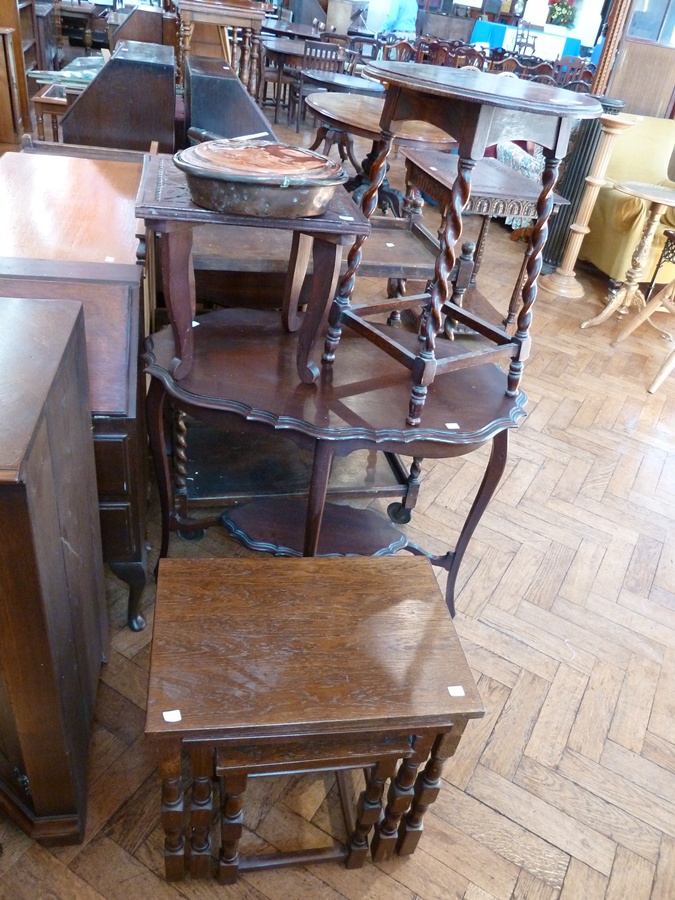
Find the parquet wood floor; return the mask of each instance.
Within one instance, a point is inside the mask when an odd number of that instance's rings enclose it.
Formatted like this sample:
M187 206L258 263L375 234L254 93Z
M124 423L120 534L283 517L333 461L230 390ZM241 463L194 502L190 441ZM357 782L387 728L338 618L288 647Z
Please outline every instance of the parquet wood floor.
M162 879L162 836L158 821L159 783L153 756L142 737L151 630L135 635L124 628L125 592L111 575L108 586L113 636L110 662L103 672L91 745L88 826L83 845L49 849L32 842L0 814L0 897L9 900L115 900L230 897L251 900L556 900L672 900L675 896L675 378L671 377L653 397L645 392L669 347L655 331L644 327L618 348L610 346L620 327L615 321L586 332L578 324L599 308L605 281L586 274L587 298L569 303L541 292L535 307L533 352L524 374L529 417L513 436L507 473L470 546L460 576L456 625L488 710L485 719L470 723L457 756L447 765L440 797L427 816L425 834L415 856L349 873L338 864L246 874L235 888L195 882L168 885ZM246 847L289 847L301 841L317 844L341 833L335 787L328 777L255 781L247 810ZM482 473L484 454L425 465L426 479L409 531L413 539L451 543ZM521 248L495 225L481 276L482 289L497 298L512 281ZM199 544L172 540L171 554L209 556L244 552L213 528ZM157 546L156 504L152 509L152 545ZM146 608L151 623L153 589L147 588Z

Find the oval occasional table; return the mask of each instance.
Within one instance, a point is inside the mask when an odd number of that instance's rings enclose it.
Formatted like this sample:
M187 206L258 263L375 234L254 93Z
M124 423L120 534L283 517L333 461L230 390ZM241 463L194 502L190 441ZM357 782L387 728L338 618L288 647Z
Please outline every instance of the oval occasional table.
M384 107L384 97L379 97L327 92L318 92L309 95L305 101L307 108L322 122L310 149L315 150L323 143L322 152L326 155L332 145L336 144L345 150L357 173L356 177L347 182L346 187L358 202L370 183L370 169L381 152L381 131L380 122ZM421 121L404 121L396 122L393 138L399 146L450 151L457 146L455 138L434 125ZM398 217L403 213L403 194L391 188L385 177L379 186L379 203L384 210L390 206ZM363 137L372 141L372 149L361 165L354 158L352 135Z
M304 81L324 89L329 92L368 96L383 97L385 89L381 83L355 75L351 75L347 73L325 71L317 69L303 69L301 73Z

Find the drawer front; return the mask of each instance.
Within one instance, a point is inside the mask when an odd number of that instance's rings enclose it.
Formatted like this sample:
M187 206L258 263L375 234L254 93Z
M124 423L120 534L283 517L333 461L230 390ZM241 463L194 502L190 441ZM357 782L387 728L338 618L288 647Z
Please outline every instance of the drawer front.
M108 503L99 501L100 520L104 562L116 562L133 561L141 558L141 546L138 522L134 523L132 504L128 502Z
M97 481L97 486L99 497L128 495L130 488L130 456L129 439L127 435L116 435L96 434L94 438L94 445Z

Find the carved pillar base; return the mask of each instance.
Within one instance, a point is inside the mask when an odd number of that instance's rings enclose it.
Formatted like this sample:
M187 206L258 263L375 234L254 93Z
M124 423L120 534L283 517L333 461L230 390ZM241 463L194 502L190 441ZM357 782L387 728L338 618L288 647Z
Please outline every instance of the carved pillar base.
M610 159L612 146L616 137L634 124L634 119L626 116L606 114L600 117L601 136L589 175L585 179L586 184L575 222L569 226L570 235L560 267L554 272L540 277L538 283L539 288L546 292L570 299L582 298L585 292L581 284L577 281L574 269L584 237L589 231L588 225L599 191L605 183L605 175Z
M554 294L565 299L579 299L584 297L585 292L583 286L578 282L574 270L568 272L560 268L554 272L544 276L540 276L538 284L540 289L548 293Z

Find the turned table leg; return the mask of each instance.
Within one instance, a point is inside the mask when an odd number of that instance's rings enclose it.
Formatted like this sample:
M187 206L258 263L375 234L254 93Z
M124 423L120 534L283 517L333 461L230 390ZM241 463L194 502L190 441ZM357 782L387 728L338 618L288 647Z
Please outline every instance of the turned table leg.
M237 881L239 870L239 843L243 829L243 808L248 776L242 772L222 775L221 834L221 847L219 865L219 880L221 884L233 884Z
M174 749L167 747L160 750L159 770L162 781L161 806L161 821L165 836L164 847L165 873L167 881L181 880L184 876L185 866L185 841L183 833L183 818L184 802L181 775L181 767L180 746Z
M378 762L371 772L366 788L359 797L357 813L356 826L349 842L346 860L346 868L351 869L363 867L368 851L368 836L373 826L379 822L382 811L382 798L386 781L393 776L396 769L396 758Z
M414 737L413 754L400 764L396 777L392 780L388 794L384 817L375 826L375 833L371 843L372 859L377 862L389 859L393 854L397 844L399 827L403 814L410 808L414 795L414 789L419 767L429 755L433 738Z
M399 826L398 839L396 848L399 855L411 855L416 848L424 829L423 819L427 809L436 799L440 791L442 770L446 759L454 755L466 725L466 720L458 719L450 732L438 736L434 744L430 758L424 769L417 777L414 790L414 798L410 809Z

